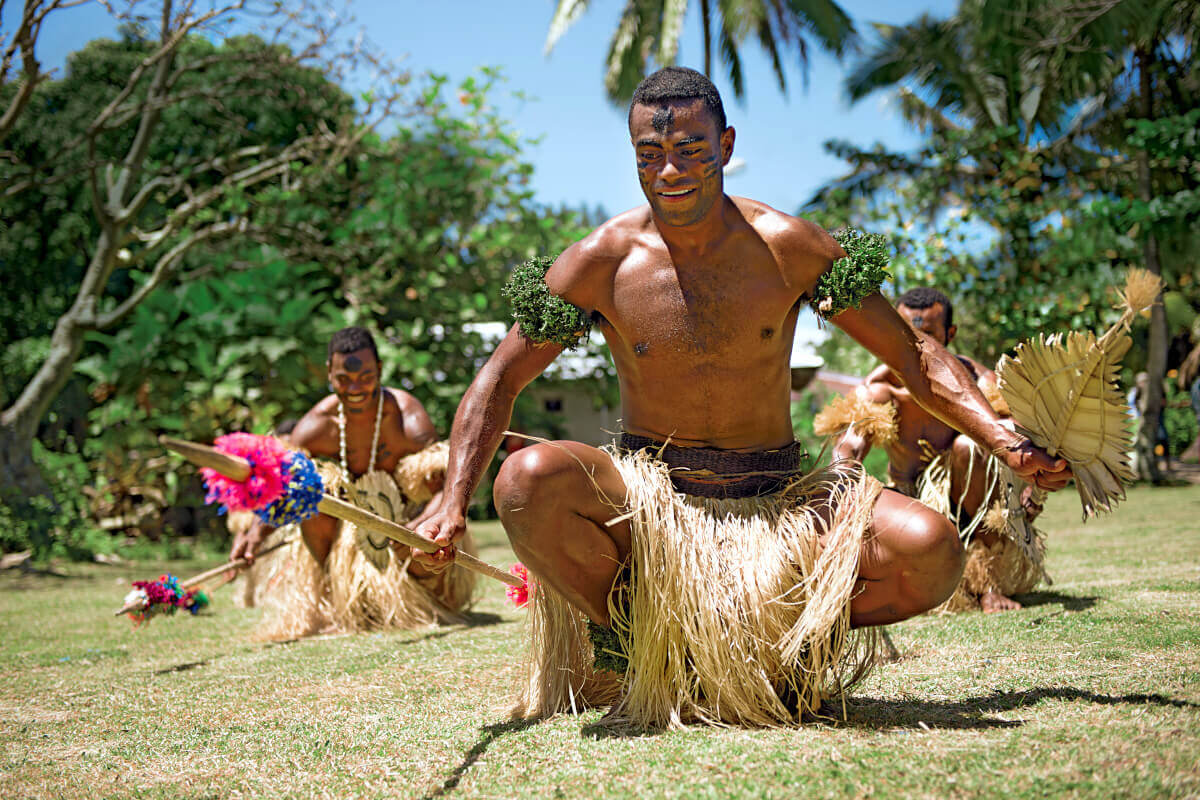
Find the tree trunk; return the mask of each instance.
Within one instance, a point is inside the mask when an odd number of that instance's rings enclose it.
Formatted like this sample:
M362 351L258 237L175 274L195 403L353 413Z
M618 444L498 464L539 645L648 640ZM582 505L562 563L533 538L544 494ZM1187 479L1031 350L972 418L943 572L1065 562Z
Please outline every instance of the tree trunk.
M13 507L35 496L47 497L53 504L52 492L32 460L32 443L41 420L52 402L68 382L83 345L84 329L79 323L80 315L91 311L81 309L78 299L76 305L59 319L52 334L49 354L12 406L0 413L0 499Z
M1159 301L1152 308L1151 313L1146 370L1148 377L1144 412L1141 418L1137 439L1137 460L1140 477L1159 484L1163 481L1163 475L1158 467L1155 448L1163 407L1162 400L1164 396L1163 378L1165 374L1168 343L1168 324L1160 292ZM1136 55L1139 71L1141 116L1148 120L1153 118L1151 70L1154 58L1154 42L1145 47L1137 49ZM1153 186L1148 153L1143 150L1137 157L1138 183L1140 199L1148 203L1154 199ZM1145 268L1153 274L1161 276L1157 239L1152 228L1147 230L1144 242Z

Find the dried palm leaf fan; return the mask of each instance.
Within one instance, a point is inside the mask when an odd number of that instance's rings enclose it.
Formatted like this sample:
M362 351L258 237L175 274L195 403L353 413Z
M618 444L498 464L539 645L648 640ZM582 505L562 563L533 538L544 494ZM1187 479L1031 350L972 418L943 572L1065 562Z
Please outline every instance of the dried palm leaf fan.
M1127 405L1118 383L1120 361L1132 343L1127 331L1135 315L1154 304L1162 286L1160 279L1146 270L1130 270L1121 298L1122 317L1098 339L1092 332L1058 333L1021 343L1013 357L1003 356L996 368L1000 391L1022 433L1047 452L1068 461L1074 473L1085 520L1099 508L1110 512L1114 502L1125 497L1123 484L1134 478L1130 463L1133 438Z

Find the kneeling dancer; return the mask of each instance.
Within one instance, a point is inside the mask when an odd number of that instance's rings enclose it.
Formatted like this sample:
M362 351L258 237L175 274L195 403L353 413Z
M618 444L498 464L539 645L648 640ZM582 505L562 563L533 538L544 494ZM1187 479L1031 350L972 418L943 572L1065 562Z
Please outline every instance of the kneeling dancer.
M647 77L634 95L628 122L645 205L607 221L546 266L535 262L515 272L508 291L517 321L463 397L452 429L444 502L417 529L448 547L422 562L438 564L464 533L467 502L501 441L517 394L594 323L606 338L619 377L625 433L618 448L603 451L571 440L525 447L505 460L494 487L495 501L511 543L534 580L530 665L514 713L529 717L611 703L608 721L654 728L695 721L756 726L795 724L854 673L850 628L889 624L936 606L953 592L964 558L955 528L946 518L848 467L807 474L790 425L788 360L796 318L807 302L896 369L924 405L998 453L1020 474L1056 489L1066 480L1066 467L1002 425L960 364L934 341L907 326L876 290L884 273L868 268L871 258L851 258L822 228L754 201L724 195L722 168L732 155L735 137L713 84L694 70L670 67Z
M1011 595L1028 592L1047 577L1044 571L1044 536L1031 524L1042 508L1031 500L1031 487L1018 480L999 459L978 447L975 442L921 407L890 367L883 365L872 371L853 395L836 399L815 419L815 431L820 435L842 433L834 449L834 457L860 461L876 446L884 448L888 456L889 487L921 501L955 521L967 551L966 567L958 588L941 610L999 612L1022 607ZM950 298L936 289L921 287L907 291L895 302L898 313L915 328L948 347L956 332ZM998 414L1006 418L1010 413L999 392L995 373L970 357L957 356Z
M301 537L292 546L249 569L242 597L246 605L264 604L269 610L259 638L282 639L329 631L346 632L385 628L411 629L441 622L456 623L473 596L474 574L458 566L439 573L411 561L408 547L395 553L388 539L359 530L352 524L320 514L299 524ZM438 503L445 469L446 445L436 443L433 426L421 403L405 391L382 386L377 347L369 332L358 326L337 331L330 340L327 365L331 393L303 416L289 436L289 444L313 455L328 491L395 522L407 522ZM255 517L236 535L230 557L251 559L265 543L292 535L292 525L276 530Z

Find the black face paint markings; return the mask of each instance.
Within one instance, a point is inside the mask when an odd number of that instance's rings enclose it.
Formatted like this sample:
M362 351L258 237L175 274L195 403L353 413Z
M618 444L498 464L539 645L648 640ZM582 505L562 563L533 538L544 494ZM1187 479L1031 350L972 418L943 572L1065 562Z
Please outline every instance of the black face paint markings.
M657 132L664 135L674 121L674 114L672 109L668 107L661 107L655 110L652 119L652 125Z
M350 355L344 360L344 365L348 371L356 372L362 369L363 363L361 359L354 355Z

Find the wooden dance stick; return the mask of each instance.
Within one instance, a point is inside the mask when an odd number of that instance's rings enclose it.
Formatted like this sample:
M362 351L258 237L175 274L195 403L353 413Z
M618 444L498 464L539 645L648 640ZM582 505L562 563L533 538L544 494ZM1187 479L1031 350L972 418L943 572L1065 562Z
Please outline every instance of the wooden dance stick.
M199 585L231 569L239 569L249 566L250 562L243 558L238 558L206 571L180 582L180 588L187 589ZM256 558L260 558L279 549L286 545L290 544L296 539L293 538L277 542L256 554ZM113 616L120 616L128 612L136 610L141 606L137 604L130 604L115 612Z
M319 512L351 523L426 553L433 553L441 549L435 542L405 527L325 493L317 506ZM211 468L236 481L244 481L251 476L250 464L244 459L223 453L210 446L160 435L159 441L163 446L178 453L197 465ZM454 564L518 588L525 584L521 579L458 549L455 554Z

